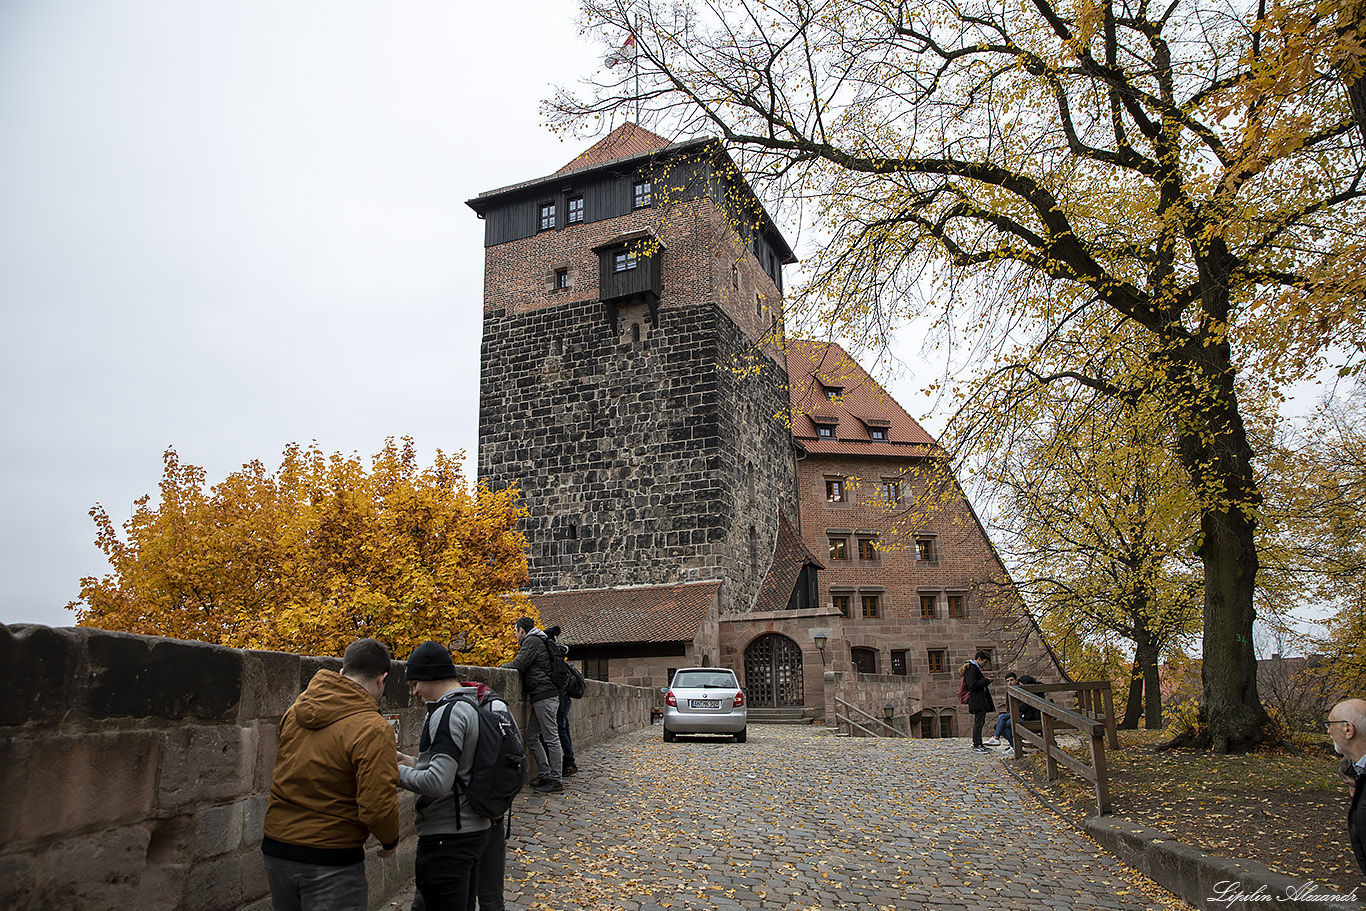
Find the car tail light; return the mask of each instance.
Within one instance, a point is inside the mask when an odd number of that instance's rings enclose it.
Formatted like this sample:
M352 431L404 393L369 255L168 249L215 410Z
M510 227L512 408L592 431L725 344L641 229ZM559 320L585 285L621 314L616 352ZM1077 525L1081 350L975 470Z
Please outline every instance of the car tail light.
M733 702L733 707L743 707L745 704L745 698L742 691L736 691Z
M665 701L666 705L677 708L677 701L674 692L671 690L666 693Z

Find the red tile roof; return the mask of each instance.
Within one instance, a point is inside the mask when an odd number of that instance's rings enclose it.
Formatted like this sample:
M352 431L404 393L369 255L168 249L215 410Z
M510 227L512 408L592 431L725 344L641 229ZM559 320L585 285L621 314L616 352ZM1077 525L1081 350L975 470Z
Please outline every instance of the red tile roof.
M530 596L540 613L542 629L558 624L563 630L558 640L567 645L637 643L690 642L695 639L701 623L709 608L716 603L721 584L718 580L697 583L556 592Z
M790 400L793 413L793 434L810 453L900 457L943 454L936 441L865 371L836 343L790 340L787 346ZM833 438L820 438L817 432L817 423L836 425ZM886 429L888 441L875 441L870 438L869 428ZM833 390L838 391L833 399L827 394Z
M793 529L784 512L779 510L779 525L773 561L761 587L755 610L760 611L775 611L787 609L799 576L804 566L813 565L818 569L824 568Z
M670 145L669 141L629 121L615 129L601 140L556 172L558 174L586 167L601 165L607 162L666 147Z

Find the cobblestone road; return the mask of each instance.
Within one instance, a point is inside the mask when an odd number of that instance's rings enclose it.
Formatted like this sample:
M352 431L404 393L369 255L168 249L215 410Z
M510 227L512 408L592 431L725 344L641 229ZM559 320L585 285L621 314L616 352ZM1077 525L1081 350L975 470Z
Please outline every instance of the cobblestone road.
M972 754L967 739L923 740L845 739L815 727L751 726L748 744L689 739L664 745L658 725L578 755L581 771L561 794L519 797L508 846L508 909L600 909L604 911L678 911L682 909L914 909L993 911L997 909L1171 909L1188 907L1133 872L1041 806L1011 778L994 755ZM411 905L412 888L392 901L403 910Z

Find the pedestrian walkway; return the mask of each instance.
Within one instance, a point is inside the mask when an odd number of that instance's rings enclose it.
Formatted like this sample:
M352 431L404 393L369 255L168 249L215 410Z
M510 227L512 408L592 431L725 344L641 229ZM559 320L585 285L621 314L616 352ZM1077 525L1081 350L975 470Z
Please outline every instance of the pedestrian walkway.
M519 797L509 842L507 891L508 909L635 911L863 909L934 909L938 911L1173 909L1190 907L1143 879L1035 801L1002 767L998 755L973 754L966 739L937 740L843 739L818 726L751 726L746 745L723 739L662 742L658 725L579 754L580 774L567 780L564 793ZM392 901L406 911L412 902L412 888Z

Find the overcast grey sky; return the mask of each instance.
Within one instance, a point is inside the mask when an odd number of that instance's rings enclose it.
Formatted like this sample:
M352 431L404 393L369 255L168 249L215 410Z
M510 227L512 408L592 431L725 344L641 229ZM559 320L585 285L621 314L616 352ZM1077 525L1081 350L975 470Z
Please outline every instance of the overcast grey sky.
M87 510L98 501L121 523L138 496L156 490L165 446L207 470L211 484L253 457L275 465L286 442L317 440L324 450L373 454L388 435L413 435L424 452L476 448L483 225L463 203L477 193L555 171L589 142L562 142L543 128L538 106L556 84L571 84L601 65L598 36L579 37L574 0L533 0L496 4L443 0L232 0L1 0L0 5L0 302L4 313L0 477L0 621L71 625L80 576L107 572Z

